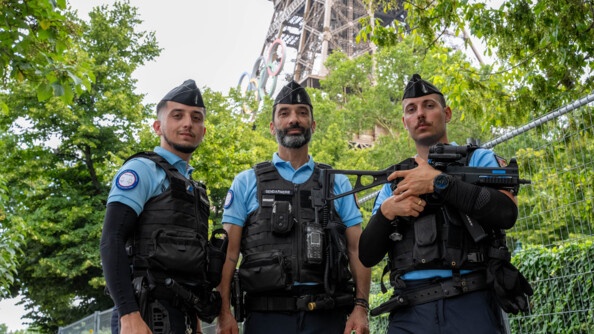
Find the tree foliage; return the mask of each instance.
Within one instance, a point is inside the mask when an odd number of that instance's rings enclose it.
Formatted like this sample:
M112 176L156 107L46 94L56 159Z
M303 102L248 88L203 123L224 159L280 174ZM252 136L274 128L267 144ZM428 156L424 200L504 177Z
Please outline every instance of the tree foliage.
M81 90L72 90L71 100L40 94L40 86L32 80L16 80L13 70L20 54L6 58L13 62L3 67L7 85L0 98L7 105L0 120L0 150L4 153L0 168L0 244L0 292L5 295L20 292L25 298L29 318L46 333L96 311L111 308L111 300L103 294L104 283L99 256L99 242L106 200L113 174L132 153L158 146L158 139L147 125L155 116L151 105L142 105L142 95L134 94L133 71L160 53L153 34L137 30L140 23L136 10L123 2L110 7L94 8L89 24L61 13L54 25L65 24L51 39L38 38L29 45L46 45L40 50L63 50L60 60L70 64L86 64L96 80ZM335 51L325 64L330 73L321 82L321 89L309 89L317 125L309 151L316 161L341 169L381 170L414 154L414 145L402 126L401 93L413 72L435 83L444 93L454 113L448 129L449 140L464 143L467 138L491 139L499 130L518 125L590 90L590 33L591 13L583 13L591 4L585 2L557 3L558 18L542 9L552 1L526 2L511 0L496 9L477 2L419 1L403 3L408 14L406 23L362 31L381 46L376 54L351 59ZM207 110L205 140L192 157L193 177L206 184L213 208L212 223L220 224L224 199L234 175L264 160L270 160L277 144L269 129L273 101L256 102L242 97L237 89L225 95L203 86L202 90ZM521 195L522 206L544 222L536 232L533 224L517 225L509 235L526 243L558 240L581 233L577 228L580 222L591 222L592 170L587 164L578 171L551 178L546 168L529 173L535 185ZM552 166L579 165L571 151L592 152L592 124L568 121L551 130L536 129L539 135L503 150L505 157L517 156L522 168L539 163ZM460 34L466 26L489 47L487 51L502 58L490 65L476 65L459 48L451 47L451 35ZM547 199L580 204L580 217L573 230L566 225L570 212L547 210ZM377 136L372 148L355 149L349 144L355 135L365 134L376 127L386 129L387 135ZM66 47L52 44L79 31L83 34ZM565 138L566 131L584 132L583 140ZM395 0L373 1L382 8L399 5ZM537 20L560 24L567 29L554 32L554 25L537 25ZM518 149L542 144L544 137L552 149ZM561 19L577 9L580 22ZM388 297L375 295L370 299L374 305ZM370 216L370 208L362 208L365 222ZM374 269L374 281L379 281L380 265ZM25 8L25 2L12 2L13 8ZM259 110L254 115L244 113L244 109ZM34 29L35 19L24 20ZM39 0L29 6L40 9Z
M75 93L80 93L84 89L88 89L93 79L93 74L89 67L90 63L83 54L73 58L72 48L76 46L75 40L80 33L79 27L65 11L66 5L66 0L57 0L53 1L43 0L24 1L20 0L2 0L0 4L2 5L3 19L0 23L0 81L5 83L12 80L21 82L26 81L37 90L37 97L42 101L54 95L61 96L64 102L71 102ZM6 114L8 106L4 100L0 99L0 109Z
M1 128L12 130L1 135L7 149L0 168L12 195L6 205L8 226L12 226L22 219L27 228L25 234L26 246L21 249L26 253L19 265L16 285L26 300L27 318L45 330L55 330L95 310L109 308L112 301L102 292L103 281L98 249L105 204L112 170L126 157L139 149L136 139L148 112L148 108L142 105L142 95L134 94L135 82L130 76L136 68L157 56L160 52L152 33L135 31L140 22L136 10L125 3L116 3L111 9L105 6L93 10L90 14L90 23L78 22L85 36L74 49L89 56L96 79L90 88L75 96L72 103L66 103L60 98L51 98L43 102L37 102L35 89L27 82L12 82L9 86L11 93L3 97L10 106L8 117L2 120Z
M493 58L492 65L448 71L447 75L462 86L469 84L474 89L494 90L492 84L485 84L485 80L495 77L504 84L499 100L504 104L507 118L518 123L546 113L555 107L581 97L594 88L594 81L592 77L594 49L594 3L590 1L520 0L504 0L499 8L493 8L488 1L415 0L403 2L399 0L369 0L373 8L384 10L404 9L407 14L405 22L397 22L383 27L378 21L373 28L369 21L360 34L360 38L369 39L383 46L398 44L405 35L412 34L416 45L430 47L451 42L452 36L460 36L466 44L472 41L464 33L469 30L471 35L486 47L485 54ZM527 111L518 115L517 110Z

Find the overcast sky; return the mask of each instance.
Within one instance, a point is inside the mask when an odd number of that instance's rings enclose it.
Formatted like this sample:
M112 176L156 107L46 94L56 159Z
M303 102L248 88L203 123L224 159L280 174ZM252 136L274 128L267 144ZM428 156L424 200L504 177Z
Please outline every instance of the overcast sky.
M162 50L160 57L137 70L132 76L138 80L137 93L146 93L145 103L156 103L172 88L180 84L187 79L194 79L199 87L207 86L214 90L227 93L230 88L236 86L242 73L246 72L250 73L256 60L260 55L273 12L273 3L269 0L182 0L152 1L130 0L131 5L138 8L138 13L143 22L141 29L155 32L157 41ZM6 324L10 331L27 328L22 323L21 317L24 312L22 306L14 306L18 299L0 300L0 323ZM76 10L81 18L88 19L88 13L93 7L105 4L110 5L116 1L104 0L69 0L69 4Z
M138 8L140 18L144 21L140 28L149 31L154 31L159 45L163 49L159 58L143 66L133 75L138 81L138 93L147 93L145 103L155 103L171 89L187 79L194 79L199 87L207 86L214 90L227 93L230 88L236 86L242 73L251 71L254 63L261 53L265 38L273 13L273 3L269 0L184 0L152 1L130 0L131 5ZM93 7L103 4L114 4L112 0L69 0L72 7L77 10L81 18L88 18L87 14Z

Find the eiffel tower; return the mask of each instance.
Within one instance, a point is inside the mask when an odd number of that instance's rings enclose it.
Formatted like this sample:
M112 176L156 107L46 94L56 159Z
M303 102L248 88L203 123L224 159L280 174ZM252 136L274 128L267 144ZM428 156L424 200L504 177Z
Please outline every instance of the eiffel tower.
M262 55L271 54L268 58L268 66L275 60L284 62L285 80L293 79L303 85L315 87L319 86L319 79L326 75L326 70L323 65L328 55L335 50L339 50L345 53L348 57L353 58L372 51L373 45L367 42L356 43L356 37L361 28L360 20L369 17L369 12L362 0L268 0L274 3L274 11L262 51ZM381 18L383 26L390 24L395 20L403 21L406 14L402 9L387 13L379 12L374 14L374 18ZM294 58L294 67L291 69L287 61L281 57ZM282 47L286 48L284 55L277 52Z

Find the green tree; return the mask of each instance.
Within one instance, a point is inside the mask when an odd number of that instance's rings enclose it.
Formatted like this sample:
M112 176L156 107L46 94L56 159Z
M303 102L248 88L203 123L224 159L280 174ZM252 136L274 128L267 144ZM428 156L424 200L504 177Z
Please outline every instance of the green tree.
M90 70L88 59L83 58L73 59L69 51L76 44L74 40L80 35L80 31L69 15L65 12L66 0L49 1L45 0L22 1L18 0L5 0L0 2L2 6L3 19L0 23L0 81L5 82L13 80L21 81L25 80L37 90L37 98L44 100L53 95L61 96L65 102L71 102L75 92L80 92L84 89L88 89L93 79L93 74ZM6 113L8 107L4 100L0 100L0 110Z
M6 205L8 227L12 227L20 218L26 225L24 255L19 264L16 286L25 298L26 317L45 332L51 332L97 310L107 309L113 304L103 291L104 282L100 263L98 247L110 178L125 157L145 146L137 141L146 126L143 122L150 111L142 103L142 95L134 94L135 80L130 77L135 68L156 57L160 52L153 34L136 30L141 22L136 10L127 3L115 3L112 9L106 6L95 8L90 14L90 23L78 22L85 36L75 50L88 55L93 62L92 69L97 79L90 88L76 95L70 105L57 98L51 98L43 103L37 102L35 88L25 82L8 85L10 94L5 94L4 99L10 107L8 116L1 121L1 128L10 130L1 135L6 148L1 169L11 193Z
M247 122L241 110L242 99L235 92L231 92L231 98L227 98L218 92L206 88L202 90L207 111L206 122L207 130L203 143L193 155L191 165L196 168L192 178L203 181L207 186L208 194L213 208L212 219L215 224L220 224L221 222L224 201L228 190L233 180L233 176L245 169L251 168L254 164L263 160L269 160L275 148L274 139L270 136L267 125L265 133L262 126L258 126L253 122ZM258 118L271 117L268 112L259 113Z
M379 24L371 25L368 21L359 38L370 39L382 46L398 44L405 35L412 35L416 45L431 47L448 42L454 36L460 36L466 44L471 42L470 35L479 40L486 47L485 54L493 58L493 64L475 68L464 68L446 73L454 80L472 85L477 90L491 90L498 88L485 83L484 78L499 77L505 88L499 97L506 107L506 120L518 124L546 113L558 106L583 96L594 88L594 80L590 74L593 65L594 43L594 13L591 1L509 0L501 2L500 8L494 8L491 1L458 1L446 0L440 1L416 0L403 2L398 0L367 0L377 10L405 9L407 13L405 22L397 22L386 27ZM518 110L526 111L519 114Z

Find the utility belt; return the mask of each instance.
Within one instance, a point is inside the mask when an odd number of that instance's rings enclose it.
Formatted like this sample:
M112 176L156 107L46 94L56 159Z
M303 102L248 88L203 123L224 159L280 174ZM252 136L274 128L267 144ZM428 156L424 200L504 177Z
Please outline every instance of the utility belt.
M331 296L323 292L323 288L318 289L309 287L304 289L295 286L293 290L298 292L291 295L264 295L260 294L254 295L248 293L245 298L245 307L248 312L296 312L303 311L310 312L326 310L344 309L346 311L350 311L354 306L354 294L346 292L344 293L337 293Z
M375 316L399 309L447 298L450 298L476 291L488 289L485 272L483 270L461 276L455 274L453 278L441 279L436 282L431 280L425 284L425 279L423 284L405 289L397 289L393 297L370 311L370 316Z
M145 277L136 277L133 282L136 298L140 308L143 317L151 318L151 310L155 301L165 301L173 307L189 314L195 314L202 320L211 323L219 313L221 308L221 298L218 291L204 289L196 291L180 284L169 278L165 279L164 284L149 284Z

